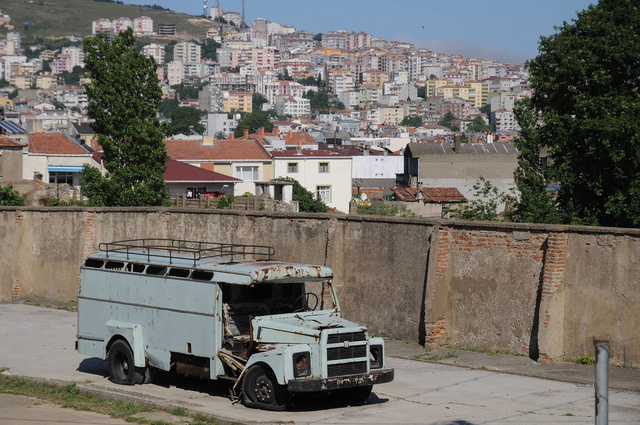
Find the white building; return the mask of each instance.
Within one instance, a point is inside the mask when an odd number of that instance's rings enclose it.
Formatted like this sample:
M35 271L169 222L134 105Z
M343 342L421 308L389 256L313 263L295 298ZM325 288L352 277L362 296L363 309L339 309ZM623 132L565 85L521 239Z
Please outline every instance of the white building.
M293 178L328 206L345 213L349 213L349 206L352 196L352 158L347 155L331 151L317 150L298 150L294 151L272 151L274 177L289 177Z
M167 70L166 73L166 77L169 86L175 85L177 84L181 84L184 76L184 66L182 62L176 61L174 60L166 65Z
M356 106L359 106L360 102L360 95L359 91L355 90L351 90L340 93L338 97L340 101L344 104L347 109L352 109Z
M119 17L121 18L114 19L112 22L112 28L115 34L118 34L124 31L129 28L133 28L133 23L131 19L127 17Z
M161 64L164 63L166 53L163 45L160 45L153 43L152 44L146 45L142 48L142 54L148 58L153 57L157 64Z
M190 42L183 41L178 43L174 46L174 61L178 61L187 64L193 64L201 62L201 46L197 44Z
M275 109L278 114L283 115L288 115L296 117L298 116L307 115L310 113L310 100L306 98L295 98L289 95L278 95L275 99Z
M106 18L102 18L100 19L92 22L92 35L96 35L102 33L107 33L111 31L112 27L111 21Z
M304 94L304 87L299 83L295 81L277 81L270 84L265 84L265 92L263 93L268 100L271 106L275 106L275 102L276 96L284 95L288 95L297 98L302 98Z
M62 47L61 54L69 56L69 63L71 70L76 66L84 67L84 61L85 55L84 51L81 47L73 46L66 47Z

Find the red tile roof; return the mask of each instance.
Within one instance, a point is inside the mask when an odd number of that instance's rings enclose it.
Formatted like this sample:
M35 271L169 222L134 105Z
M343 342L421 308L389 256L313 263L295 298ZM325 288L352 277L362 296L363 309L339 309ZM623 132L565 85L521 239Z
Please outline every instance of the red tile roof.
M257 160L270 161L271 159L269 155L259 142L253 140L241 139L233 140L216 140L210 145L204 145L201 141L195 140L165 140L168 154L172 159L181 160L207 160L211 161L222 160Z
M26 145L17 141L8 138L0 137L0 148L9 147L7 148L16 147L22 147L26 146Z
M281 138L285 140L285 144L290 146L307 145L315 145L316 142L311 135L307 132L289 132L283 134Z
M170 183L174 182L223 182L228 183L241 182L242 180L219 173L201 168L172 159L168 161L167 169L163 175L165 180Z
M29 136L29 152L33 154L67 155L89 155L89 153L84 150L74 142L70 140L62 134L57 132L55 133L35 133Z
M463 202L467 200L456 187L424 187L422 190L425 202L432 203L444 203ZM417 202L418 188L393 188L391 189L400 201L409 202Z

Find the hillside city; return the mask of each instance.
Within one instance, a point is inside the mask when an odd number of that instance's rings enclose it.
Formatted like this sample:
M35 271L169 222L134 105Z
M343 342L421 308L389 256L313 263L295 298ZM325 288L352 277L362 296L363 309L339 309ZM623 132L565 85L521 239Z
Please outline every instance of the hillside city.
M160 113L171 125L165 141L170 159L165 177L167 188L175 202L214 202L220 195L261 196L279 201L273 208L297 209L291 199L291 182L272 182L273 178L293 178L335 212L357 212L359 208L389 204L411 216L444 217L451 206L475 198L474 186L481 177L503 192L514 186L513 172L517 165L517 151L510 141L520 131L513 113L515 102L530 95L526 71L519 65L446 54L418 48L409 42L383 40L367 33L335 30L317 34L260 18L247 25L242 14L215 6L209 9L210 29L188 41L176 41L176 24L154 21L146 16L109 19L97 17L85 33L106 34L111 39L131 27L136 37L152 37L156 42L139 45L143 55L154 58L164 98ZM35 44L23 45L21 33L12 28L0 43L0 184L12 183L34 206L52 199L80 199L79 176L85 164L102 169L99 150L87 113L82 36L73 34L59 50ZM266 111L271 128L238 125L257 110ZM11 28L11 17L0 12L0 25ZM197 111L189 120L176 110ZM61 195L60 183L68 185Z

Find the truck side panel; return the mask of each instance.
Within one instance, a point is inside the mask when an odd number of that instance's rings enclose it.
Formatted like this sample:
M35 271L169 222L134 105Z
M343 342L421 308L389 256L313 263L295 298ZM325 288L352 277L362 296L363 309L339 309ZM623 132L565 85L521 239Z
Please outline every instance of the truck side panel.
M187 354L212 359L221 347L221 319L218 306L220 302L218 286L214 283L109 270L82 268L78 301L78 351L84 354L105 358L108 343L106 325L109 320L141 325L146 357L150 365L169 371L171 352ZM219 361L212 361L210 367L211 378L215 378L222 370Z

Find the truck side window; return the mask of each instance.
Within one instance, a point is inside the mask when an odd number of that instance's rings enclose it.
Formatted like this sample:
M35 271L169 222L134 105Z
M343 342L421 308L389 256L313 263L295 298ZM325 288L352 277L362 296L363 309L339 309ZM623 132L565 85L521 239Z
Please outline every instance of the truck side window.
M108 261L105 265L105 269L114 270L122 270L124 267L124 262L122 262Z
M105 263L104 262L103 260L93 259L90 258L85 261L85 267L92 268L96 268L98 269L103 267L101 266Z
M155 275L165 275L167 271L167 267L161 266L148 265L147 270L146 269L146 274Z

